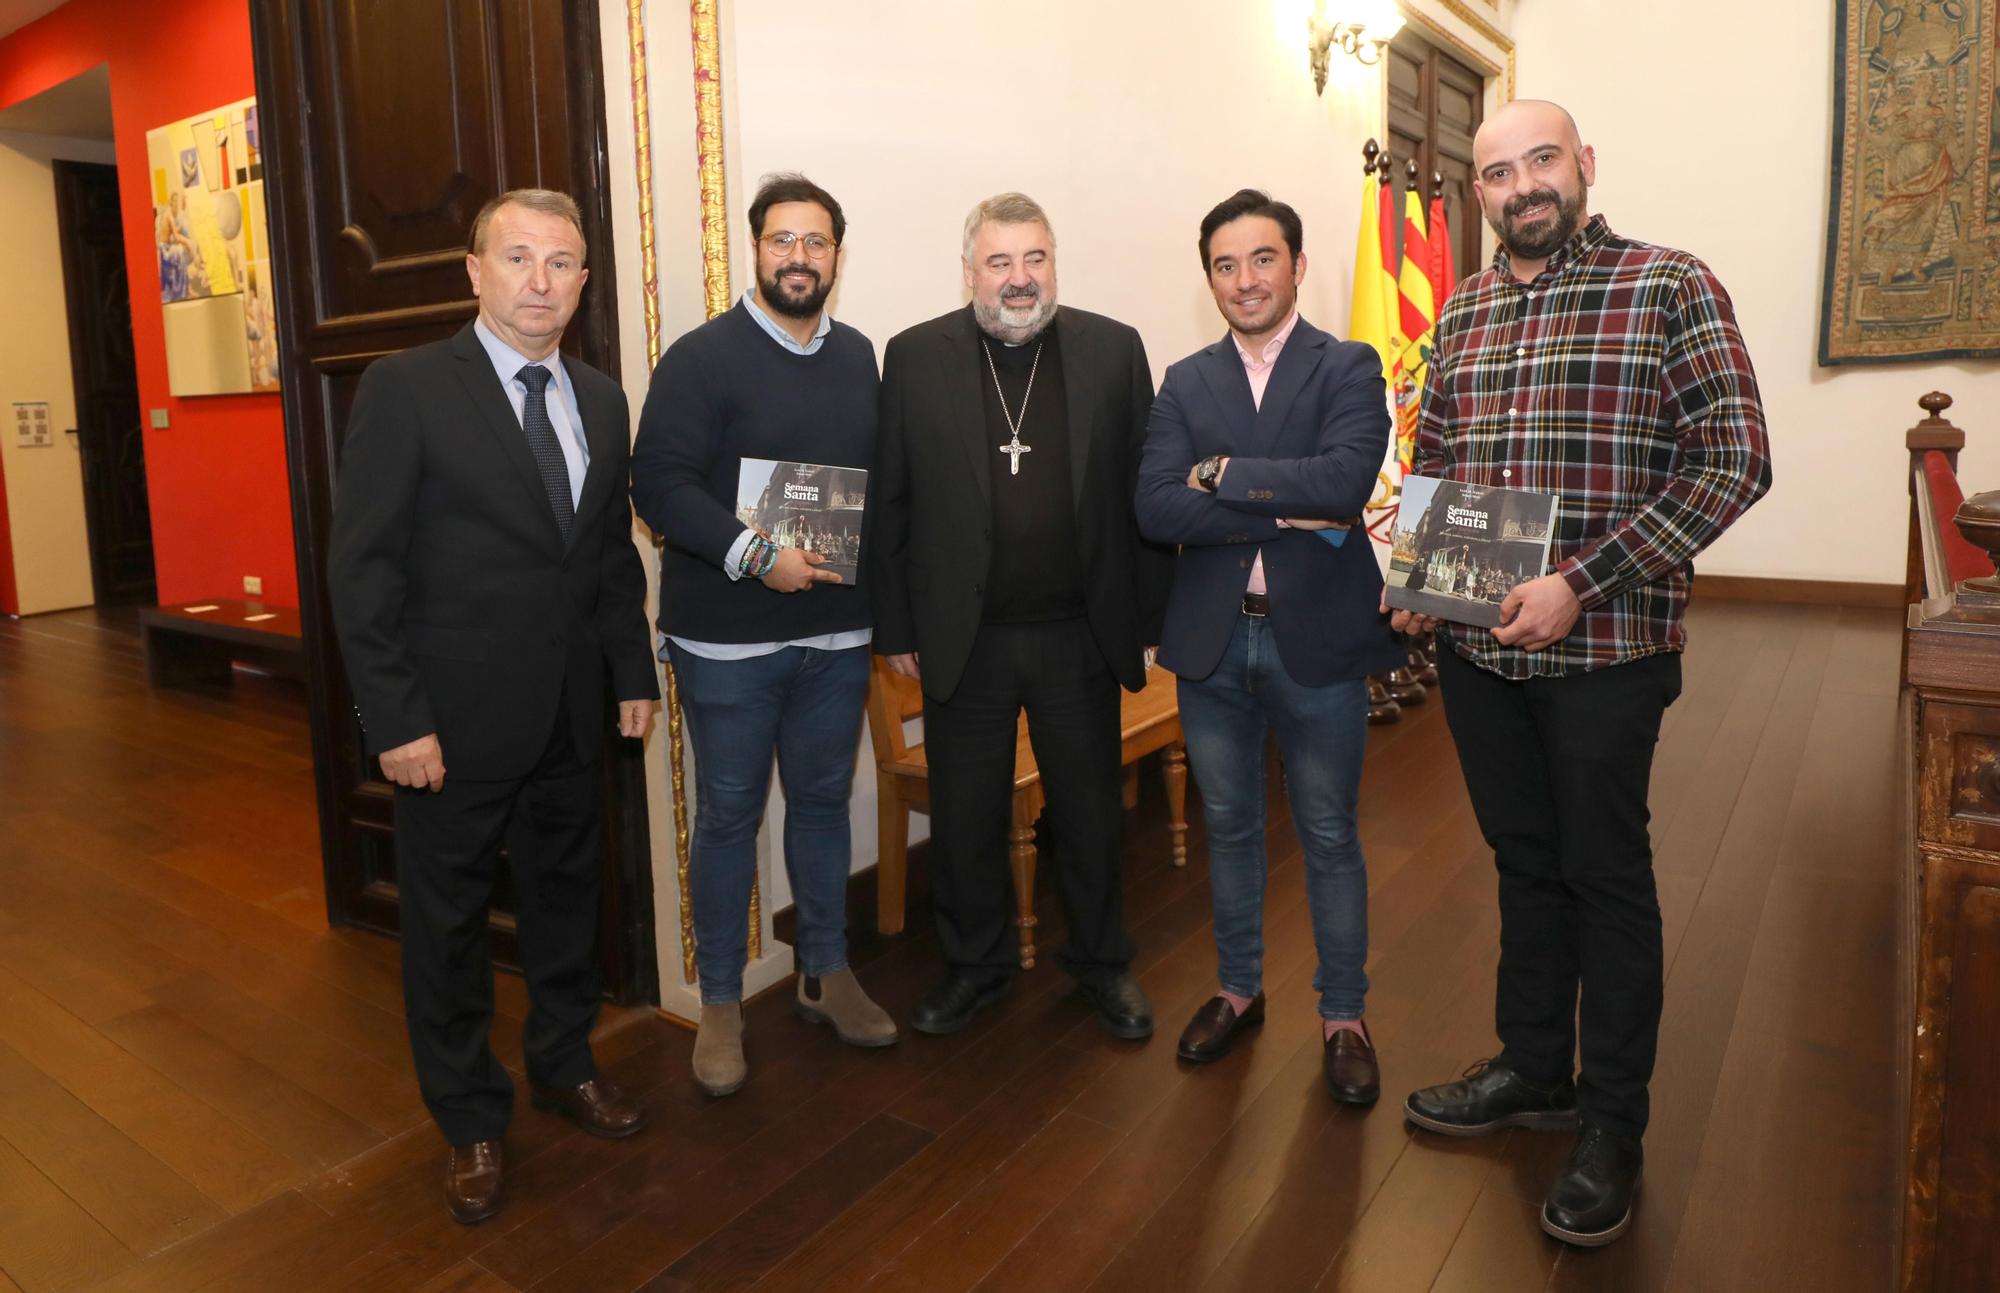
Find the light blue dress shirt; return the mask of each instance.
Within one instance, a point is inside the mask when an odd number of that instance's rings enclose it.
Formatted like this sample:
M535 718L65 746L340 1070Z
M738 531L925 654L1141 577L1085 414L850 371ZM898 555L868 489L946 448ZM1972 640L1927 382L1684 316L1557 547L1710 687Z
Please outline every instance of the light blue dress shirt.
M562 363L559 350L542 360L530 360L511 347L487 327L482 318L475 320L474 331L492 363L509 400L518 424L522 420L527 390L516 374L525 366L536 362L550 370L553 376L547 390L560 392L560 399L546 401L551 423L566 463L573 507L579 504L589 456L574 388Z

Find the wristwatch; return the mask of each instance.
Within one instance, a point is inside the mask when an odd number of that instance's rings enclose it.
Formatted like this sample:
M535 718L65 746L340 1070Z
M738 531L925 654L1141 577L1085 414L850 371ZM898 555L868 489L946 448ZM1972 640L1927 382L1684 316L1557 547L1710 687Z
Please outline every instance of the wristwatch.
M1195 479L1202 488L1212 492L1215 488L1221 469L1222 455L1211 455L1198 463L1195 469Z

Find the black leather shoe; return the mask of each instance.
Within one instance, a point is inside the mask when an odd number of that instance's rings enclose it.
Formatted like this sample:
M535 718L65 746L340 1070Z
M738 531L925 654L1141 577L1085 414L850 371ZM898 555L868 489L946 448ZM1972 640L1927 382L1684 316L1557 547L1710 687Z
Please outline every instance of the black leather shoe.
M645 1109L606 1078L594 1077L573 1088L557 1089L536 1086L532 1088L531 1100L535 1107L559 1113L588 1133L605 1139L621 1139L637 1133L646 1126L647 1116Z
M1609 1244L1623 1234L1629 1224L1642 1173L1643 1154L1640 1140L1586 1125L1564 1169L1549 1190L1542 1213L1542 1228L1550 1235L1569 1244L1592 1248Z
M1577 1127L1576 1092L1573 1080L1567 1078L1551 1089L1535 1087L1509 1068L1487 1059L1469 1067L1462 1079L1418 1090L1405 1099L1405 1120L1421 1128L1447 1135L1470 1137L1487 1135L1511 1127L1553 1131L1569 1130Z
M1230 1050L1238 1034L1264 1022L1265 998L1261 991L1239 1015L1227 999L1218 994L1199 1009L1183 1031L1176 1051L1180 1059L1194 1063L1206 1063L1219 1059Z
M953 973L927 992L912 1009L911 1026L921 1033L943 1035L954 1033L965 1027L978 1011L998 1000L1006 994L1010 984L1005 980L988 983L978 983Z
M1122 972L1112 977L1092 982L1078 981L1077 992L1093 1006L1102 1027L1114 1037L1129 1040L1149 1039L1155 1029L1150 1003L1130 972Z
M1329 1092L1337 1101L1353 1104L1372 1104L1378 1099L1380 1087L1379 1070L1375 1050L1363 1024L1361 1033L1346 1029L1338 1029L1324 1042L1323 1073Z

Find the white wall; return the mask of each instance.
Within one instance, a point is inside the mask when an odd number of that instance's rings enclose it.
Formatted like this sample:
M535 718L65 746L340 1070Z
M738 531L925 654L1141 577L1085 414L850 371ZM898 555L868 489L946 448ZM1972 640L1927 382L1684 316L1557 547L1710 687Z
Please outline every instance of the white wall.
M1195 249L1199 220L1213 204L1244 185L1268 188L1302 212L1309 266L1301 307L1319 325L1345 330L1359 200L1359 147L1380 121L1380 75L1338 55L1324 98L1316 97L1307 69L1304 3L1166 0L1140 5L1047 0L873 0L849 5L736 4L728 10L729 181L739 290L748 280L747 236L740 215L763 172L799 168L830 190L846 209L850 231L835 312L881 346L896 332L964 303L959 264L962 220L972 203L1000 190L1021 189L1041 202L1055 223L1061 300L1125 320L1142 331L1155 372L1220 336L1224 328L1205 289Z
M1710 263L1730 291L1759 375L1772 436L1776 482L1772 493L1697 563L1702 572L1899 584L1904 571L1906 498L1901 433L1924 415L1914 401L1930 389L1944 389L1958 401L1949 416L1969 434L1960 470L1969 492L2000 487L2000 362L1975 361L1820 368L1816 358L1833 121L1835 6L1828 4L1744 4L1737 0L1684 0L1672 5L1620 5L1614 30L1599 0L1533 0L1518 7L1519 95L1552 99L1570 108L1598 158L1592 205L1625 235L1687 249Z
M0 315L0 465L4 471L8 518L20 612L29 614L91 604L94 599L79 447L64 431L77 425L51 159L113 163L111 144L0 130L0 244L9 249L10 308ZM21 448L15 443L12 403L48 402L56 442L49 448Z

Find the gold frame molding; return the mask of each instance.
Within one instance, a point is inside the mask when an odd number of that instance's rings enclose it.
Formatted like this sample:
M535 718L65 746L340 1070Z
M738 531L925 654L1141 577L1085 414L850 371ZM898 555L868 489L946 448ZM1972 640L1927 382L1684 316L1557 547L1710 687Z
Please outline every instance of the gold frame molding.
M690 32L693 54L705 312L711 319L730 308L720 56L716 0L689 0ZM649 87L645 34L645 0L627 0L630 86L633 106L643 310L649 373L663 352L653 198ZM665 666L668 754L683 982L698 981L690 886L690 839L685 780L685 727L675 670ZM753 960L761 954L761 889L753 877L748 929L749 955Z
M689 8L694 70L694 86L697 132L696 159L700 198L705 316L712 319L726 312L732 305L727 228L725 150L722 107L722 81L717 0L690 0ZM677 864L683 932L683 958L688 982L695 980L695 956L687 849L683 844L684 797L679 788L681 769L676 753L676 788ZM753 962L761 956L761 883L753 872L748 914L747 955ZM678 690L669 667L670 691L678 712Z

